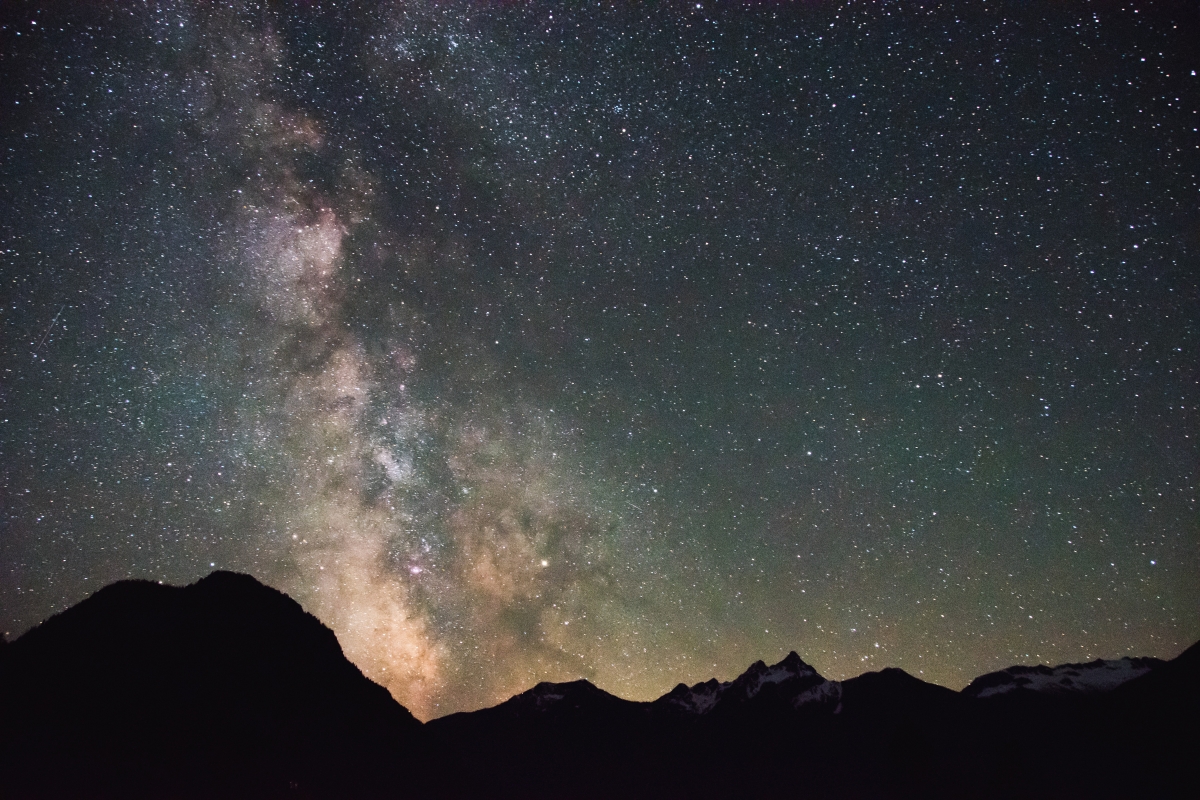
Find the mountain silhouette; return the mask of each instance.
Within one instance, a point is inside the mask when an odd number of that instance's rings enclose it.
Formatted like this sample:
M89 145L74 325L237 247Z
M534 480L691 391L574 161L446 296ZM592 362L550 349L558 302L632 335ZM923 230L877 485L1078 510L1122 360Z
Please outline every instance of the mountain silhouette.
M826 680L794 652L773 666L757 661L733 681L680 685L653 702L630 702L613 696L584 681L541 684L493 708L452 715L426 723L435 769L443 778L429 790L429 797L650 797L1009 798L1193 797L1197 783L1190 766L1200 739L1195 730L1200 651L1198 644L1173 661L1132 659L1048 668L1009 668L1003 677L977 681L973 692L955 692L892 668L842 681ZM998 685L1025 673L1057 677L1053 685L979 694L978 685Z
M540 684L496 706L421 723L345 659L333 633L291 599L245 575L219 571L186 588L127 580L108 587L10 642L0 642L0 798L371 798L375 797L668 798L794 797L817 798L1108 798L1197 796L1196 752L1200 752L1200 642L1170 661L1146 658L1048 666L1019 666L982 676L960 693L929 683L896 668L841 681L827 680L794 652L772 666L758 660L734 680L681 684L650 703L616 697L584 680Z
M324 795L350 782L356 794L372 794L420 734L421 725L382 688L365 678L344 656L333 633L291 599L245 575L219 571L182 589L140 580L115 583L4 646L0 663L0 751L7 797L255 797Z

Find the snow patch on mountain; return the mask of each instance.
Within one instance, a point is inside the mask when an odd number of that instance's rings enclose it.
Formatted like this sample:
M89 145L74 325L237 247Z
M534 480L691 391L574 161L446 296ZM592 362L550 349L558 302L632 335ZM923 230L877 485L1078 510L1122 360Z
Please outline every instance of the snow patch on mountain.
M721 703L743 703L751 701L769 687L778 692L794 692L791 702L794 708L840 696L840 686L823 678L809 665L803 661L793 652L777 664L770 666L759 660L732 682L719 682L714 679L688 687L683 683L656 702L673 707L688 714L701 715L708 714Z
M672 692L660 699L664 703L675 707L690 714L702 715L708 712L717 704L723 693L730 686L730 682L720 683L713 678L706 682L696 684L690 688L683 684L679 684Z
M733 684L739 686L746 699L754 697L766 686L770 684L780 684L793 679L811 678L816 675L815 669L799 660L798 655L793 663L789 663L786 659L778 664L768 667L761 661L756 662L741 676Z
M559 702L565 699L566 695L559 691L555 691L552 684L543 687L540 683L530 695L535 707L541 709Z
M792 701L792 707L798 710L805 707L833 706L833 713L840 713L841 709L842 687L841 682L825 680L820 683L796 695Z
M963 690L963 694L972 697L983 698L1006 694L1017 691L1027 691L1048 694L1094 693L1106 692L1149 672L1163 663L1159 658L1125 658L1115 660L1098 660L1084 664L1065 664L1054 667L1044 666L1016 666L978 677Z

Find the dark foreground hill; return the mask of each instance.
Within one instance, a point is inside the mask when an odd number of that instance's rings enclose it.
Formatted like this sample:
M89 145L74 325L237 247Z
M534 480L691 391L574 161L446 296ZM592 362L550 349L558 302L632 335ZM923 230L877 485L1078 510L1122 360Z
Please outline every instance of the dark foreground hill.
M334 634L287 596L244 575L219 571L183 589L138 580L115 583L39 626L0 650L0 797L297 797L387 793L404 775L394 773L421 732L420 722L344 658Z
M962 692L952 692L892 668L840 682L826 680L794 653L772 667L758 661L734 681L681 685L652 703L624 701L584 681L541 684L493 708L420 723L344 658L333 634L291 599L245 576L218 572L191 586L178 589L140 581L114 584L0 649L0 798L400 797L645 798L1113 798L1199 797L1200 644L1173 660L1131 659L1035 668L1017 667L980 677Z

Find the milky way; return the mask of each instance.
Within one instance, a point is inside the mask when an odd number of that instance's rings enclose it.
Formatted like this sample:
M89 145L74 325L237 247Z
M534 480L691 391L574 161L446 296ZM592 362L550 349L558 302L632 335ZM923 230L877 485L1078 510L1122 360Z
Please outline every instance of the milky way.
M495 703L539 681L585 677L620 696L643 699L795 650L831 679L892 665L956 689L987 669L1135 654L1171 657L1200 636L1200 517L1196 514L1200 209L1196 10L1183 5L989 3L967 16L900 3L594 5L446 3L9 4L1 10L0 449L0 628L9 639L109 582L130 576L185 584L216 568L246 571L288 592L335 631L348 657L423 719Z

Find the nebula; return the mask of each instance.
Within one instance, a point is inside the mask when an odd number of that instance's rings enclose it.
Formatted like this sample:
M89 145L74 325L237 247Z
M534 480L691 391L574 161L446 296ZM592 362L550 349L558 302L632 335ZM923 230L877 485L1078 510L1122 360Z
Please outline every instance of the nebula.
M332 197L308 190L296 177L301 158L324 156L325 140L317 122L268 100L270 75L284 69L272 37L256 37L218 16L219 26L206 36L238 41L237 55L255 65L257 74L238 62L234 76L215 72L215 80L240 86L237 109L215 108L212 128L254 150L255 175L234 193L251 199L235 208L223 224L233 231L229 261L239 272L228 279L247 288L255 341L252 374L265 376L239 412L248 428L268 429L260 456L272 465L274 490L263 522L272 533L278 581L335 631L348 657L421 718L443 709L494 702L512 692L514 675L538 674L566 661L569 673L582 667L569 628L572 617L583 622L588 594L612 592L603 527L614 525L580 482L562 474L557 452L571 449L542 410L532 407L499 410L431 408L416 399L423 377L420 359L406 340L406 313L390 307L396 337L379 339L371 352L346 312L345 243L360 216L370 216L370 178L353 164ZM462 650L472 662L500 666L491 677L463 673Z

